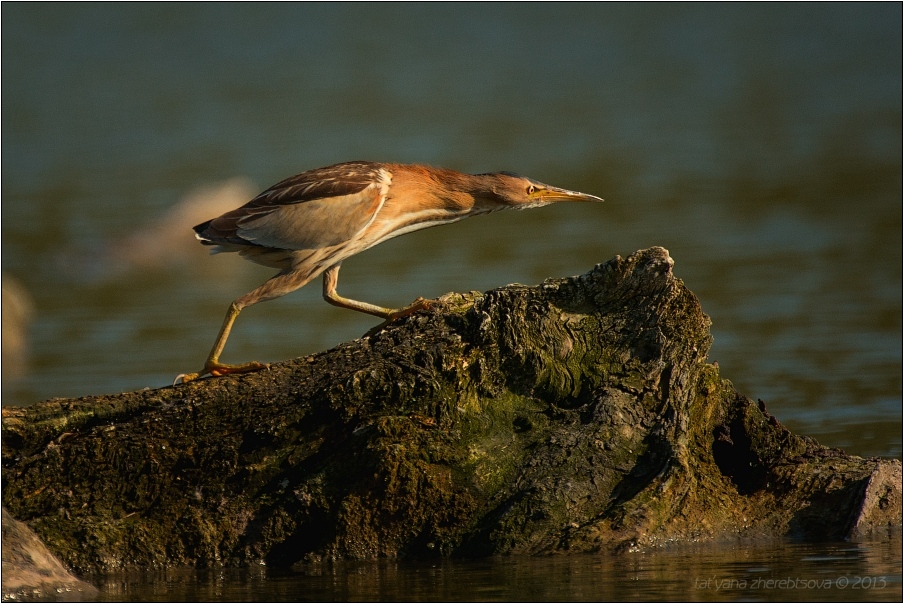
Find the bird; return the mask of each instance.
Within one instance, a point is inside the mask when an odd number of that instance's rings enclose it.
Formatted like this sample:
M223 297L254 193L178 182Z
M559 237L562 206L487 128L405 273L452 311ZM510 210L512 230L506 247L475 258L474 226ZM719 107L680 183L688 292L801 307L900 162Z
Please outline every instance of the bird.
M602 202L600 197L548 185L511 172L467 174L426 165L352 161L306 171L273 185L242 206L194 227L196 238L214 253L234 252L255 263L280 270L261 286L233 301L201 371L178 375L175 382L187 383L206 375L217 376L261 370L269 365L255 361L236 365L222 364L219 359L238 314L246 307L280 297L300 288L322 273L324 300L333 305L384 318L383 325L430 307L429 301L419 298L407 307L392 309L343 297L337 293L338 272L343 260L392 238L418 230L459 221L467 217L509 209L528 209L565 201Z

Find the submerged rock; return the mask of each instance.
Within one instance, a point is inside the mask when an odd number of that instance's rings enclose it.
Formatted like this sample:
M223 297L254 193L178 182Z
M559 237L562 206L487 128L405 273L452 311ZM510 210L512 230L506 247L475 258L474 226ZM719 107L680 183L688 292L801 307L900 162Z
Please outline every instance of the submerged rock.
M193 565L291 564L322 559L539 553L636 549L689 540L789 535L815 540L887 532L901 523L901 462L853 457L789 432L760 404L736 392L705 359L711 342L710 323L695 296L673 274L667 250L652 248L599 265L580 277L550 280L537 287L514 285L483 293L447 294L430 310L401 320L380 332L312 356L274 365L269 371L210 379L158 390L48 402L3 411L3 502L70 566L84 571Z
M2 601L75 601L92 599L97 596L98 590L74 576L50 553L33 531L24 524L15 520L3 508L2 515Z

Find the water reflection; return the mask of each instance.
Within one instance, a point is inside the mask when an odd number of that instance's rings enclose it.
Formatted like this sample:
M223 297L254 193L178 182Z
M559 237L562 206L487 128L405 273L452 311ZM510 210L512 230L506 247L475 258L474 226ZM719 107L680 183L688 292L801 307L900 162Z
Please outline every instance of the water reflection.
M105 600L152 601L264 601L729 601L900 601L902 595L900 538L887 542L807 545L781 542L752 545L718 545L683 547L667 550L616 555L587 555L534 558L500 558L466 561L349 563L312 566L293 571L264 568L111 575L96 578Z

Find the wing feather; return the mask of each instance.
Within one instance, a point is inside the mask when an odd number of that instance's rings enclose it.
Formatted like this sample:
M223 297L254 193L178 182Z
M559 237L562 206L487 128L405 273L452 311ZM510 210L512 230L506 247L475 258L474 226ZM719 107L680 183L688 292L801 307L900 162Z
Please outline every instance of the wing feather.
M371 162L349 162L309 171L286 179L264 191L244 206L195 227L199 239L205 244L222 246L223 251L230 251L237 246L256 246L290 250L317 249L347 242L370 224L381 207L389 189L392 175L382 164Z

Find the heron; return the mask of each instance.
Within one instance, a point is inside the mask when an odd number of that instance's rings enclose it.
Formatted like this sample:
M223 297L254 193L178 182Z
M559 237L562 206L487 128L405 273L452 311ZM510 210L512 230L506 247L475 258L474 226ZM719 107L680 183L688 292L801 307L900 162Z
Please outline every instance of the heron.
M511 172L468 174L422 165L352 161L306 171L273 185L239 208L193 227L197 238L204 246L211 246L211 253L234 252L251 261L280 271L256 289L232 301L212 348L200 372L179 375L175 381L189 382L206 375L217 376L255 371L269 366L255 361L234 365L220 363L220 357L237 316L245 307L284 296L323 274L323 298L330 304L383 318L385 324L430 307L429 301L419 298L406 307L394 309L345 298L337 293L338 274L342 261L387 240L411 232L501 210L535 208L559 202L602 202L600 197L552 186Z

